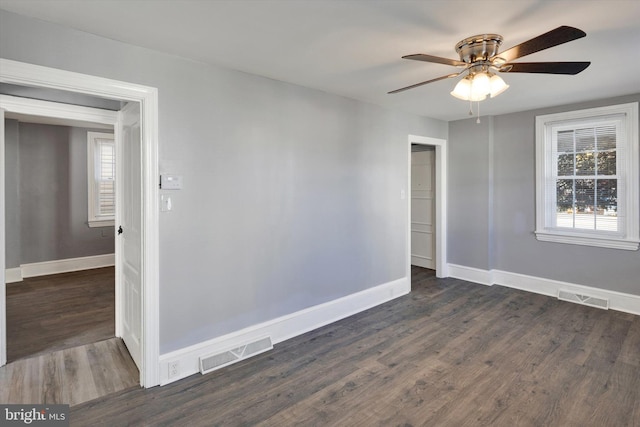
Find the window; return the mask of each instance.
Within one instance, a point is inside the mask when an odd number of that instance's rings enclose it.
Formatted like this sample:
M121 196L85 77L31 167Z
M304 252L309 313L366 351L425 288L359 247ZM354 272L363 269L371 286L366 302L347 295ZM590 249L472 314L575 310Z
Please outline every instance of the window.
M633 103L536 117L536 195L537 199L536 234L537 240L632 250L638 250L640 221L639 211L638 138L638 103Z
M96 227L113 226L115 223L115 148L114 135L109 133L88 132L88 223L90 227Z

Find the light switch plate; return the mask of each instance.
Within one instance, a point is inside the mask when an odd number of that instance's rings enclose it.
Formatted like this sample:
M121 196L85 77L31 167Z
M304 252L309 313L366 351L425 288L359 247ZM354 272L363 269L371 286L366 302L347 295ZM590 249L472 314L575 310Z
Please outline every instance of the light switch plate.
M172 204L171 197L166 195L161 195L160 201L161 203L161 212L165 212L173 210L172 209Z

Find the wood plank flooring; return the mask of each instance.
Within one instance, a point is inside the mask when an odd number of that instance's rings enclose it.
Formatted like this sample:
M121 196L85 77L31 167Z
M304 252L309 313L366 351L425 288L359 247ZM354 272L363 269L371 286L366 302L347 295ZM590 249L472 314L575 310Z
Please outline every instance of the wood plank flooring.
M30 278L26 278L21 282L7 284L7 360L11 362L26 357L40 355L63 349L104 340L114 337L115 331L115 275L113 267Z
M215 426L220 425L313 426L640 426L640 317L577 305L552 298L497 286L487 287L454 279L436 279L430 271L414 267L411 294L330 325L276 345L274 350L204 376L195 375L169 385L150 389L132 389L71 407L71 425L146 426Z
M114 338L115 312L115 284L114 267L24 279L23 282L7 284L7 349L9 363L0 369L0 403L54 404L61 403L74 405L116 392L139 386L139 373L122 340Z
M139 373L122 340L116 337L107 340L57 351L30 358L24 358L10 363L0 369L0 403L33 404L56 404L61 403L74 405L134 387L139 388Z

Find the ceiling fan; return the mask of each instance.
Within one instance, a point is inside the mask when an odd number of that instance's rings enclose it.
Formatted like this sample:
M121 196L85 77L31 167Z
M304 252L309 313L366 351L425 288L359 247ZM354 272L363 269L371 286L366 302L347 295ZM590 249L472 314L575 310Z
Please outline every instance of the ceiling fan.
M461 60L451 59L424 54L403 55L402 59L408 59L449 65L464 68L460 71L387 92L393 94L442 80L456 77L468 73L451 93L455 97L470 101L482 101L488 96L494 97L501 93L509 87L495 72L506 73L534 73L576 75L589 66L591 62L511 62L517 59L533 53L584 37L586 33L579 29L568 26L561 26L499 53L499 48L503 40L502 36L495 34L485 34L469 37L457 43L455 48Z

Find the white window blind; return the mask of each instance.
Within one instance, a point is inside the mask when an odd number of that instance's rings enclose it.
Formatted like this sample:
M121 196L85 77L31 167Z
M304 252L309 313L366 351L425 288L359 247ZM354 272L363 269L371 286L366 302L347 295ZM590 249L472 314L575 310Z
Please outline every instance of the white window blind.
M541 116L536 117L536 188L537 200L536 235L539 240L634 250L638 248L639 233L638 178L638 103Z
M88 132L88 222L91 227L114 225L115 216L115 143L113 134Z
M622 230L623 224L619 224L617 189L618 191L617 158L616 152L618 129L614 124L600 126L578 127L574 129L557 130L553 133L554 167L555 176L548 182L555 185L555 226L561 228L618 232Z

